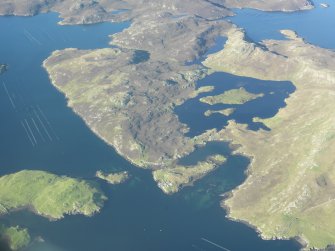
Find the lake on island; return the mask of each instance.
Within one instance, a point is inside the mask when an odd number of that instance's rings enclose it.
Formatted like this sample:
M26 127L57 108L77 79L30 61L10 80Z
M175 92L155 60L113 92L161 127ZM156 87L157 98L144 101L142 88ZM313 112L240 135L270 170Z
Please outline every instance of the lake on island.
M128 27L131 23L104 23L93 25L63 26L56 25L59 19L55 12L31 17L0 17L0 27L2 34L0 41L0 59L9 66L8 71L0 76L0 113L1 117L0 130L0 176L24 169L43 170L58 174L98 181L109 199L100 213L92 217L76 216L68 216L58 221L51 221L27 211L18 211L2 217L1 221L9 225L18 225L28 228L33 237L41 237L45 242L36 242L25 251L102 251L111 250L120 251L149 250L206 251L224 250L233 251L297 251L301 247L295 240L262 240L255 230L241 223L231 221L225 217L225 211L220 207L221 195L242 183L249 160L245 157L232 154L227 144L216 142L209 143L181 160L184 164L192 164L214 153L221 153L228 157L228 161L193 186L185 188L175 195L167 196L157 187L150 172L135 167L119 155L109 146L96 136L74 112L67 106L65 97L52 86L42 63L53 51L66 48L93 49L108 47L109 35L120 31ZM290 82L269 82L239 77L224 73L215 73L198 82L198 86L215 85L212 95L243 86L248 92L265 95L238 107L233 106L217 105L210 109L236 108L235 112L228 117L221 115L207 117L203 115L210 105L199 102L199 98L189 100L175 110L181 121L190 127L189 136L198 135L208 129L225 127L229 118L241 123L246 123L252 131L263 128L262 124L252 122L254 117L273 117L279 109L285 106L285 99L296 90ZM317 8L311 11L286 14L280 13L269 13L251 10L237 10L238 15L229 19L246 30L248 37L257 42L267 38L283 39L277 31L281 29L293 29L309 42L328 48L335 48L333 30L334 25L334 8L321 9L316 1ZM129 170L132 179L119 186L110 186L95 178L95 172L100 169L110 171ZM26 131L29 126L35 139L31 138ZM218 39L219 46L224 46L224 39ZM218 51L212 48L211 52Z

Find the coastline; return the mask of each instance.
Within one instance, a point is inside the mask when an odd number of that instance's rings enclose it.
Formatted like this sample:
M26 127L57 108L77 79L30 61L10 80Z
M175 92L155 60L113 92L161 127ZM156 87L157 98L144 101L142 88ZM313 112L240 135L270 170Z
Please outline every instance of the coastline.
M70 104L71 99L68 97L67 93L62 90L55 82L56 82L53 78L51 73L48 70L47 64L53 53L49 57L44 60L42 65L47 74L51 84L56 90L64 96L67 107L71 109L85 124L89 130L93 132L98 138L102 140L116 151L116 153L133 165L138 168L153 171L163 169L169 165L177 162L180 158L184 157L193 152L196 147L205 145L208 142L212 141L212 140L204 138L206 134L211 133L211 129L198 136L195 138L184 137L189 141L195 140L196 142L192 147L182 153L182 155L178 154L175 159L170 159L160 162L141 161L140 157L134 160L133 158L129 157L122 151L118 145L114 144L104 137L96 128L91 126L86 118L80 114L80 113L75 107ZM191 93L189 93L189 98L194 98L199 93L198 90L195 90ZM201 76L203 78L208 75L208 72L204 70ZM186 98L177 103L180 105L188 99ZM79 49L73 48L67 48L72 49L78 50ZM171 111L174 110L170 106Z
M255 231L261 239L266 240L292 240L298 243L301 247L301 251L305 250L307 247L307 241L300 236L292 237L293 238L275 237L270 237L264 236L261 230L256 226L252 224L247 221L232 217L230 213L231 210L229 206L225 204L225 201L229 199L233 196L233 191L230 191L223 194L223 199L220 204L226 213L226 218L234 222L240 223L247 226Z
M82 116L79 113L76 109L69 104L69 99L64 92L59 89L52 79L50 74L48 74L51 83L58 91L64 95L67 105L85 124L95 135L101 139L108 145L112 147L118 154L131 163L135 166L140 168L147 169L152 171L156 169L148 166L157 166L157 168L162 165L162 163L154 162L147 162L146 161L147 165L142 165L137 163L126 155L122 153L121 148L116 145L114 145L106 139L100 134L96 128L90 126L87 120ZM227 218L237 222L240 222L251 227L263 238L261 231L257 227L252 225L246 221L236 219L230 216L230 208L222 206L226 210L227 214ZM238 149L237 152L244 156L248 157L250 159L251 163L245 171L246 178L252 174L251 168L253 165L254 157L250 156L243 152L238 152ZM237 190L242 187L245 183L243 183L229 192L230 196L233 196L235 190ZM68 25L63 23L60 22L61 25ZM44 69L47 69L44 65L44 60L43 65ZM68 23L71 24L77 24L75 23ZM76 23L79 24L85 24L83 23ZM299 11L305 11L304 9ZM274 238L277 239L282 239L280 238ZM293 238L299 238L295 237ZM100 21L103 22L105 21Z

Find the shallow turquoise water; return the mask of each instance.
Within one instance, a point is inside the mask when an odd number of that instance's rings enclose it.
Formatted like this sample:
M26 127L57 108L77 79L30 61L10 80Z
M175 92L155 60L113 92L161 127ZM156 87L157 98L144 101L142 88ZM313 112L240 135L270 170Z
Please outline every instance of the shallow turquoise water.
M119 186L110 186L99 181L109 198L101 213L91 218L80 216L69 216L57 222L52 222L28 212L17 212L2 218L4 222L28 227L33 235L42 237L46 242L32 247L27 250L65 250L69 251L142 250L221 250L203 239L209 240L233 251L245 250L270 251L291 251L300 249L295 241L262 241L254 231L245 225L227 220L224 211L219 207L220 199L219 194L230 190L243 181L245 169L250 161L242 156L232 156L226 145L221 143L211 143L182 161L190 164L212 153L222 153L228 157L228 162L193 187L186 188L180 193L173 196L165 196L152 180L150 173L134 167L98 138L86 127L82 120L67 107L65 97L51 86L46 73L41 66L42 62L53 50L71 47L86 49L102 48L108 46L108 35L120 31L130 24L103 24L84 26L57 26L58 17L54 14L45 14L30 18L12 17L0 17L0 29L4 35L0 41L0 60L9 64L9 71L0 76L0 139L0 175L24 169L40 169L71 176L94 179L95 170L129 170L132 176L131 181Z

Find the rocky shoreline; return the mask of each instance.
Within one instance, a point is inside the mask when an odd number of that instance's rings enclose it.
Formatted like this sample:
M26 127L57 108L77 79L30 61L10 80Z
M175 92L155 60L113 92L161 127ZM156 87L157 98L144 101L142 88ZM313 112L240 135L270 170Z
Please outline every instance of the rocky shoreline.
M315 187L316 174L310 174L304 184L305 191L289 183L290 190L285 190L285 180L290 181L282 170L293 162L285 162L297 158L301 166L306 166L309 159L299 156L287 154L287 147L279 142L278 137L285 143L287 138L297 143L296 135L282 130L287 123L306 134L300 136L311 140L307 142L298 142L292 153L305 143L313 148L307 150L316 156L321 148L325 151L322 164L329 166L329 151L324 150L321 143L328 142L333 118L327 112L333 110L331 98L325 90L333 92L333 73L330 67L335 65L330 58L334 57L330 52L306 43L290 31L282 31L289 41L266 41L260 46L245 40L243 32L222 18L233 15L232 8L253 8L266 11L296 11L313 9L313 3L307 0L242 1L230 0L145 1L140 3L134 0L112 2L100 1L55 1L44 5L37 1L21 5L8 0L0 4L0 15L31 15L51 11L59 12L63 19L61 24L82 24L109 21L132 21L130 27L111 37L111 44L119 49L81 50L67 49L53 53L44 63L52 82L68 99L68 104L98 136L116 149L118 153L139 167L149 168L155 171L173 167L179 159L193 151L196 146L216 139L225 140L240 146L238 150L253 158L247 181L233 191L230 198L223 203L230 218L250 225L264 237L279 238L302 238L308 241L307 248L315 247L322 248L335 240L333 235L323 242L319 242L320 234L330 234L324 228L318 233L311 233L298 221L292 221L295 228L284 234L287 227L286 216L305 219L310 225L317 221L314 214L305 216L302 209L306 206L307 197L312 204L311 209L319 204L328 202L324 195L319 198L310 194L306 184L313 188L319 196L323 192L333 198L332 186ZM288 107L280 111L275 118L264 121L275 133L251 132L242 126L232 123L220 132L209 131L195 138L185 137L188 127L180 123L173 111L174 107L193 97L196 92L195 82L208 73L203 66L186 64L200 57L214 44L217 36L228 37L228 48L208 58L204 64L212 70L228 72L237 75L269 80L288 80L297 85L298 89L287 101ZM264 155L273 145L268 145L268 136L283 151L279 160L270 153ZM305 104L311 105L305 97L313 97L313 104L320 102L324 107L306 106L312 117L296 112ZM148 56L145 61L133 62L135 51L144 51ZM330 182L333 173L327 169L316 173ZM277 193L281 193L281 205L267 204ZM307 171L296 167L296 176L300 184ZM303 205L301 211L292 209L291 204ZM71 87L80 85L81 90L75 93ZM316 125L317 118L325 120L321 125ZM319 55L316 60L305 55ZM335 224L324 222L329 229ZM258 220L251 217L258 214L262 215ZM321 89L315 82L325 83ZM120 8L128 11L116 14ZM316 89L306 88L306 82ZM302 122L311 121L315 127ZM273 218L277 221L274 229ZM253 210L244 213L244 209ZM306 198L300 194L307 194Z
M308 248L316 248L321 249L334 242L335 237L330 212L334 209L333 200L333 188L330 178L333 174L332 168L334 139L331 137L335 118L332 114L333 106L332 97L335 91L335 77L333 69L335 65L334 52L307 43L293 31L285 30L280 32L288 38L284 41L267 40L258 45L246 40L242 30L235 28L228 33L228 40L225 47L222 51L208 57L204 64L213 70L228 72L236 75L256 78L266 80L291 81L298 89L286 100L287 106L271 119L261 120L271 131L261 131L255 132L248 130L243 126L231 122L221 133L222 137L231 140L233 144L240 145L238 151L252 157L252 162L249 168L247 180L232 192L232 196L223 203L229 208L229 216L234 219L245 221L254 226L266 237L273 238L294 238L298 236L306 241ZM308 55L319 55L312 58ZM312 225L319 226L311 229Z

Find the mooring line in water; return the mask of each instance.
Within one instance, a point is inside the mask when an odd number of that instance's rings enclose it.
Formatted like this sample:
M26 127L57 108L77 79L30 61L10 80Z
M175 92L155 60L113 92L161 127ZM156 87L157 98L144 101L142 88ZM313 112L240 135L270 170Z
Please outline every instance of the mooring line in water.
M202 240L219 248L226 251L231 251L231 250L224 247L209 240L205 238L201 238L201 240Z
M23 35L27 38L25 39L29 39L28 40L31 44L35 44L34 43L30 37L25 33L25 32L24 30Z
M36 42L38 45L42 45L42 43L31 34L28 30L24 29L24 33L28 39L32 42Z
M37 118L43 129L48 137L50 141L54 141L53 140L46 127L38 114L34 108L33 113L34 111L35 115Z
M44 45L35 37L26 29L24 29L24 33L28 36L39 45Z
M28 123L26 119L24 119L25 122L32 137L35 143L35 145L37 145L37 141L31 129L31 128Z
M29 140L33 147L35 146L33 141L32 140L32 139L29 134L27 129L22 121L21 120L21 124L24 129Z
M33 121L34 126L36 129L38 133L44 142L45 142L45 139L39 129L39 128L36 123L34 119L33 118L32 116L31 119L32 123Z
M56 133L48 119L45 114L41 109L38 104L37 107L36 105L37 109L40 113L46 122L48 126L53 134L55 136L56 140L60 140L60 139Z
M14 109L16 109L16 107L14 103L14 102L11 97L4 81L2 82L3 84L3 86L8 97L13 108Z

